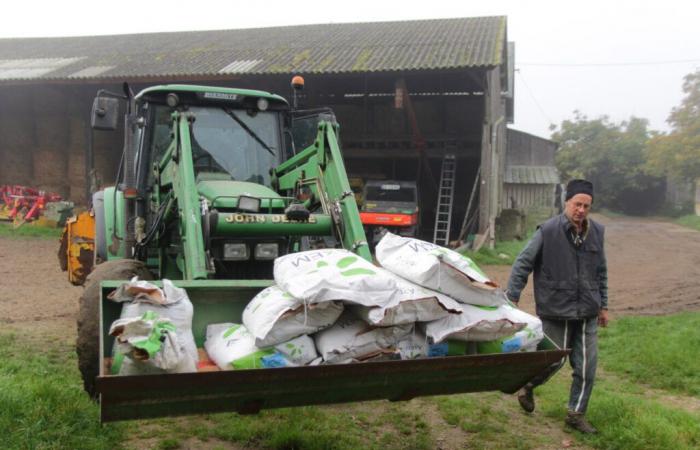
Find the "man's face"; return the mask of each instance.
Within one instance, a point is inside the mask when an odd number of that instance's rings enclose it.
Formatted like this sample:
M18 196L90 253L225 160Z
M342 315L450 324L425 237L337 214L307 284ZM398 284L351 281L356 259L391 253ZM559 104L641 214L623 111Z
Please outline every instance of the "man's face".
M568 218L577 225L581 225L589 213L592 202L592 197L587 194L580 193L573 196L573 197L566 201L565 206L565 213Z

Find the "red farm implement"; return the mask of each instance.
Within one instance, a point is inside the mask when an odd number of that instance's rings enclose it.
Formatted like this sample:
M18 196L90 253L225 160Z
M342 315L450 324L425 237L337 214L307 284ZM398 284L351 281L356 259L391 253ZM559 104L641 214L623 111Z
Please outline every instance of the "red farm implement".
M5 220L12 221L16 228L27 222L35 220L40 217L47 203L61 201L62 199L59 194L39 190L25 186L19 185L2 185L0 188L0 219Z

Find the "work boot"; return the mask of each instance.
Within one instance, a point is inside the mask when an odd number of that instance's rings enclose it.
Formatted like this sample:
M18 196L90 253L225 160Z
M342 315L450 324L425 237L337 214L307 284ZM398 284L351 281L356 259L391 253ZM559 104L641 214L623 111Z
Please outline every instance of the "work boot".
M597 429L592 426L584 417L584 413L578 412L569 411L565 420L565 424L583 433L588 434L593 434L597 433Z
M518 401L520 405L523 410L529 413L533 412L535 408L535 404L534 400L533 389L528 385L524 386L518 394Z

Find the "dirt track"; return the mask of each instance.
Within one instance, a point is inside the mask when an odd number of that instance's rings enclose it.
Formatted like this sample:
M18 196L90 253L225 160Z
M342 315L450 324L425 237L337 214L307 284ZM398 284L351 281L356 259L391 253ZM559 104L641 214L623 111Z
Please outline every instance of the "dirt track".
M595 217L606 225L606 251L609 267L610 309L613 316L663 314L700 309L700 289L695 287L700 277L700 233L664 221L651 219ZM68 284L66 273L60 272L56 256L58 242L53 240L0 238L0 323L34 326L42 322L53 322L53 326L67 326L62 331L67 334L74 333L73 323L77 312L77 300L82 288ZM508 266L491 266L483 269L500 284L506 284L509 272ZM529 284L521 303L525 310L534 310L531 286Z

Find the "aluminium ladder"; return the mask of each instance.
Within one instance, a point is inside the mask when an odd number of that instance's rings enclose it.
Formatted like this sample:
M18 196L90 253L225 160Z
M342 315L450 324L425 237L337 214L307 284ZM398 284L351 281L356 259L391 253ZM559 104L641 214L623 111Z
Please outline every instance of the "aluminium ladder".
M433 243L446 247L449 244L452 210L454 194L454 189L456 166L456 159L454 154L446 154L443 158L441 172L435 220Z

